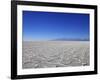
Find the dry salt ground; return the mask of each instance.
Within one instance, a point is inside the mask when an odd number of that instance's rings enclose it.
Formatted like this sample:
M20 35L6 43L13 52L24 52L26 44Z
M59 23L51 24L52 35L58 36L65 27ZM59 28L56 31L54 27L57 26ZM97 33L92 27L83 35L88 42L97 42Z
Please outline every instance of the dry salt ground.
M89 55L90 51L89 46L90 48L89 43L89 41L23 41L22 50L22 67L23 69L36 68L43 68L58 67L63 67L78 66L89 66L90 60L89 62L90 57Z

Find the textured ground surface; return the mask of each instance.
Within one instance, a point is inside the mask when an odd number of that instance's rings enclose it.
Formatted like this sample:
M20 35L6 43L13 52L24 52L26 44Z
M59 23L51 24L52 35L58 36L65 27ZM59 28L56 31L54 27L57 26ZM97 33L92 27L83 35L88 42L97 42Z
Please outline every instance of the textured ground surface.
M33 42L23 41L22 60L22 65L23 69L32 68L44 68L57 67L78 66L88 66L89 64L89 42L87 41L51 41L41 42L43 41L39 42Z

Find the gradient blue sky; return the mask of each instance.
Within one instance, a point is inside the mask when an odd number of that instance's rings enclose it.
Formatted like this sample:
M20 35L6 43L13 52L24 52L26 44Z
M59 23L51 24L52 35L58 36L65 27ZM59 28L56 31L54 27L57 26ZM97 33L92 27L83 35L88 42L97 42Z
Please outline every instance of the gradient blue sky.
M89 14L84 14L68 13L64 13L48 12L44 12L28 11L23 11L23 40L26 41L33 41L31 40L35 41L48 40L58 39L60 38L73 39L89 39Z

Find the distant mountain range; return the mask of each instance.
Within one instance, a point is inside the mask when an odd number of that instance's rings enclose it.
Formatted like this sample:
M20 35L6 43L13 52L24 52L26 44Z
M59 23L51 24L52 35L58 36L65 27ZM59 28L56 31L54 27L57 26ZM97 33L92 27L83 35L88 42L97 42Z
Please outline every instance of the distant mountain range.
M59 38L57 39L53 39L49 41L89 41L89 39L77 39L79 38L75 39L71 39L63 38Z

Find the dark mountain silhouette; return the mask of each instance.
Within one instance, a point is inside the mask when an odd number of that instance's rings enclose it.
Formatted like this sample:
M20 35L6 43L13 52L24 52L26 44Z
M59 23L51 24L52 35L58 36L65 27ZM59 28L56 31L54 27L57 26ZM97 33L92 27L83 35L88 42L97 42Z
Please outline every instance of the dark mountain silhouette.
M56 39L53 39L49 41L89 41L89 39L83 39L75 38L71 39L70 37L70 39L64 38L60 38Z

